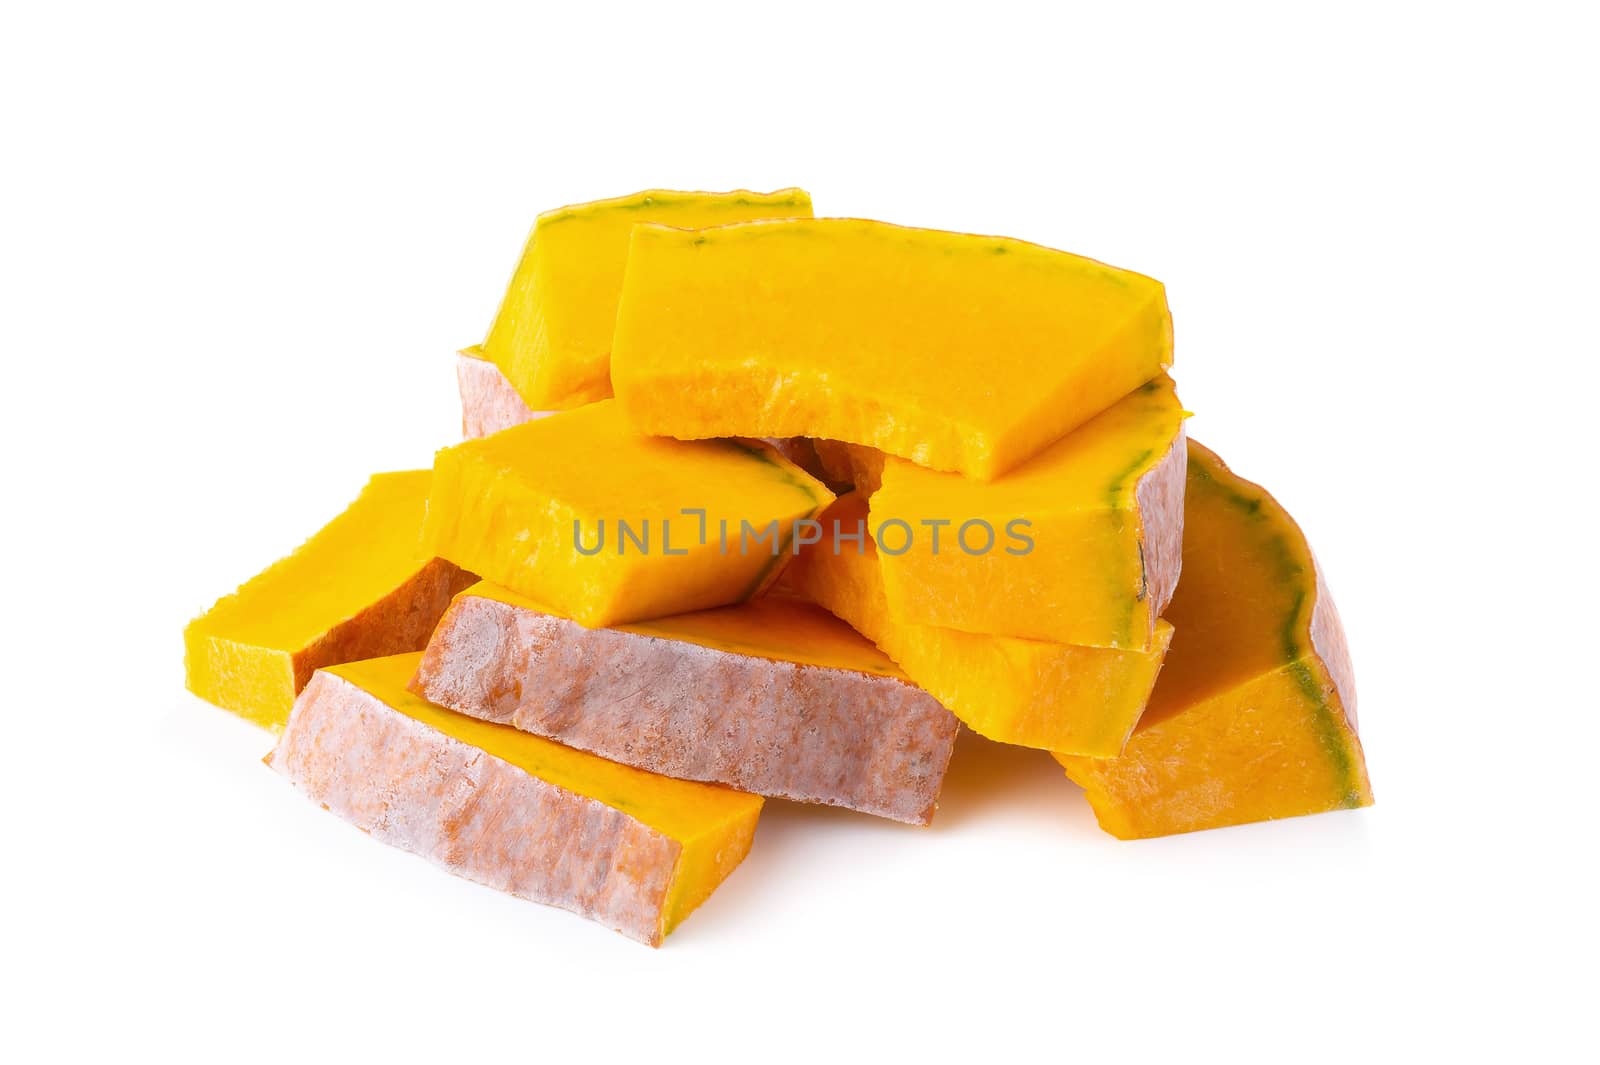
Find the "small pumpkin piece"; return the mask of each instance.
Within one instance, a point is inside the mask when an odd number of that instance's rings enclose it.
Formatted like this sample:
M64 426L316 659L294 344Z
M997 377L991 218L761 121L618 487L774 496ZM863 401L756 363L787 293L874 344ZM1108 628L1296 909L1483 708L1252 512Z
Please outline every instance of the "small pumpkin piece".
M475 346L458 352L456 361L457 379L462 411L462 436L466 439L481 437L546 415L551 412L531 410L496 365L483 357L481 347Z
M422 856L451 872L515 895L579 914L655 947L728 876L748 852L763 799L712 785L680 781L641 771L501 725L492 724L431 705L405 690L421 656L412 654L335 666L317 672L299 699L269 763L315 802L384 842Z
M484 356L498 366L531 409L568 409L612 396L609 356L632 227L647 222L689 228L812 214L810 196L801 189L790 188L771 193L740 191L717 193L650 190L627 196L566 207L540 214L483 347Z
M253 578L188 625L184 630L186 687L200 697L274 731L282 729L295 699L316 668L357 659L420 650L454 595L477 580L473 575L423 549L421 536L431 476L427 470L374 474L355 501L306 543Z
M873 641L913 679L973 730L992 739L1024 746L1104 758L1119 753L1139 718L1161 665L1172 628L1159 622L1149 651L1127 651L980 634L897 621L891 614L884 589L880 557L867 526L867 507L859 492L841 497L822 517L822 540L805 547L785 575L786 584L822 605Z
M797 522L812 518L834 498L824 486L762 442L686 441L640 436L629 427L614 401L605 401L521 425L438 452L426 523L429 549L488 580L525 595L586 626L599 627L722 606L750 598L770 584L789 557Z
M684 438L806 436L868 445L928 467L988 480L1003 474L1163 371L1172 360L1171 322L1162 285L1144 276L1017 240L908 228L858 219L800 219L733 225L692 232L654 225L636 227L617 313L611 382L632 423L643 432Z
M606 629L587 629L505 589L484 582L458 596L441 621L421 661L411 690L436 703L479 718L505 723L623 763L678 778L720 783L768 796L835 805L908 823L925 824L931 819L958 728L953 715L915 685L873 644L814 603L772 594L743 604Z
M1164 375L1149 382L1001 478L987 483L930 470L897 458L887 457L869 507L874 529L892 521L914 531L903 551L880 553L889 610L899 621L1064 643L1137 650L1150 648L1158 620L1177 586L1181 559L1185 465L1184 412L1171 379Z
M1058 755L1069 776L1083 787L1103 829L1123 839L1142 838L1369 805L1373 800L1357 729L1353 671L1338 614L1306 538L1280 504L1263 489L1233 473L1213 452L1189 441L1183 577L1167 614L1177 630L1168 659L1144 716L1120 757L1098 760Z

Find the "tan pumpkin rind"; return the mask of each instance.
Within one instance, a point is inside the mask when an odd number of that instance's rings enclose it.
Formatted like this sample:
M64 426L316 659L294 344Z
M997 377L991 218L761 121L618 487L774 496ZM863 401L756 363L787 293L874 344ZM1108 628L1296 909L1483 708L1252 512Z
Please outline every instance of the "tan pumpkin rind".
M1144 597L1149 603L1152 616L1159 617L1168 607L1179 583L1182 563L1182 521L1187 464L1187 439L1181 430L1177 438L1156 466L1141 476L1135 490L1136 510L1141 520L1145 588ZM1158 520L1175 514L1176 520Z
M545 611L507 590L481 585L457 597L432 637L411 688L425 699L465 714L506 724L646 770L682 779L717 782L761 795L828 804L916 825L930 822L958 728L956 717L912 683L875 646L815 605L782 597L765 597L743 605L635 626L591 629Z
M324 808L387 844L421 856L450 872L519 897L571 911L653 947L708 894L749 851L761 799L707 786L664 780L532 737L460 717L417 700L402 689L418 658L416 654L338 666L317 672L300 696L268 764Z
M467 439L481 437L553 413L548 411L536 411L529 407L496 364L483 357L481 347L475 346L458 352L456 358L456 372L462 412L462 436Z

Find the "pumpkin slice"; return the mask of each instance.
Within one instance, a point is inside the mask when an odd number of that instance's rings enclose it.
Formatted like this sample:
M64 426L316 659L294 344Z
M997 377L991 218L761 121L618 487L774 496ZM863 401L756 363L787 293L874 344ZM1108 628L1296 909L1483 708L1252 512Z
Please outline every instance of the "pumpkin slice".
M500 368L531 409L568 409L611 396L610 351L631 229L638 223L649 222L692 228L776 217L811 216L810 195L792 187L772 193L735 192L711 193L651 190L624 197L565 207L539 215L503 302L483 344L484 355Z
M785 575L786 583L831 611L878 645L911 678L976 731L994 740L1031 747L1103 757L1118 754L1143 709L1173 630L1159 623L1151 648L1145 652L1078 646L1001 636L981 635L896 621L889 611L878 553L867 525L866 502L855 492L840 498L822 517L822 539L805 547Z
M1177 632L1148 709L1120 757L1095 760L1057 755L1071 778L1083 787L1102 827L1120 838L1140 838L1371 805L1372 795L1357 730L1353 671L1338 614L1304 535L1278 502L1261 488L1231 472L1215 453L1189 442L1183 577L1167 614Z
M483 357L481 347L475 346L457 352L456 369L462 412L462 436L467 439L481 437L546 415L551 412L531 410L497 366Z
M627 767L508 727L481 721L433 706L405 690L421 655L409 654L319 669L301 696L268 763L315 801L384 842L422 856L453 873L524 898L570 910L654 947L706 898L748 853L763 799L714 785L679 781Z
M694 232L649 225L636 228L617 315L611 381L631 420L641 431L690 439L729 436L807 436L868 445L932 468L993 480L1170 366L1173 336L1164 291L1159 282L1084 258L1015 240L907 228L853 218L744 223Z
M873 529L883 528L880 556L890 612L899 620L972 632L1017 636L1062 643L1145 650L1178 581L1181 554L1185 457L1184 413L1171 380L1163 374L1001 478L987 484L888 457L869 505Z
M607 629L586 629L513 592L485 583L458 595L431 638L411 690L449 709L520 728L630 765L682 779L718 782L758 794L835 805L908 823L929 823L957 733L957 720L868 641L818 606L785 596L766 596L744 604Z
M363 658L420 650L454 594L476 581L474 576L424 550L421 535L431 473L424 470L376 474L347 509L298 549L253 578L188 625L184 632L186 685L196 695L265 727L281 730L297 695L316 668Z
M775 577L790 554L796 523L813 517L834 497L824 486L762 442L686 441L638 436L627 424L613 400L529 422L438 452L426 526L431 550L486 579L522 593L587 626L597 627L727 605L754 596Z

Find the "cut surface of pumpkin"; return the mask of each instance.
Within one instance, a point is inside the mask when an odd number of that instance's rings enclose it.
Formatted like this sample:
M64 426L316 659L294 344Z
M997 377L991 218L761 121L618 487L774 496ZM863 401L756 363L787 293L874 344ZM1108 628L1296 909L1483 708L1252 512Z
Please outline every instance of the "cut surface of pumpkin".
M686 441L641 436L631 429L612 400L515 426L438 452L426 522L429 549L488 580L516 591L585 626L598 627L728 605L755 596L773 580L790 556L797 523L812 518L834 498L826 487L762 442Z
M1119 753L1143 709L1162 662L1172 628L1160 622L1149 651L1131 651L1071 645L1011 637L973 634L951 629L899 622L889 612L878 553L866 524L868 510L858 493L849 493L823 514L821 540L804 548L785 576L786 584L833 612L875 643L913 679L975 731L992 739L1024 746L1103 757Z
M675 780L619 764L518 730L468 717L430 704L405 690L421 656L411 654L339 665L318 671L301 696L268 763L316 802L384 842L423 856L451 872L524 898L569 910L655 946L738 865L749 849L763 799L714 785Z
M475 346L458 351L456 358L457 381L462 411L462 436L466 439L481 437L546 415L551 412L531 410L497 366L483 357L481 347Z
M1164 375L1149 382L1004 476L989 483L931 470L892 456L886 459L869 505L874 529L895 522L896 550L879 550L890 613L899 621L1063 643L1138 650L1149 649L1158 621L1177 584L1181 562L1185 461L1183 410L1171 379Z
M1122 838L1140 838L1371 805L1372 795L1357 730L1353 671L1338 614L1305 536L1280 504L1265 490L1233 473L1214 453L1191 441L1189 448L1183 575L1167 615L1176 629L1168 659L1145 714L1120 757L1095 760L1057 755L1071 778L1083 787L1103 829Z
M1154 280L1084 258L1012 239L914 229L858 219L762 221L691 232L651 224L636 227L618 309L612 356L612 383L631 421L643 432L684 438L805 436L868 445L926 466L986 480L1002 474L1155 376L1172 363L1172 333L1163 286Z
M411 689L431 701L478 718L505 723L630 765L682 779L716 782L768 796L835 805L908 823L925 824L931 819L958 728L954 716L914 684L875 646L822 608L798 599L770 594L743 604L613 628L589 629L543 610L517 593L485 583L460 594L443 617L424 654Z
M287 718L296 696L316 668L356 659L420 650L454 594L476 581L473 575L423 550L422 531L430 481L428 470L376 474L350 506L293 553L264 570L190 623L184 631L186 686L196 695L265 727L279 730Z
M485 356L498 366L531 409L568 409L611 396L610 355L619 294L633 226L647 222L689 228L812 214L810 196L792 187L768 194L745 191L714 193L650 190L628 196L565 207L539 215L504 299L482 347Z

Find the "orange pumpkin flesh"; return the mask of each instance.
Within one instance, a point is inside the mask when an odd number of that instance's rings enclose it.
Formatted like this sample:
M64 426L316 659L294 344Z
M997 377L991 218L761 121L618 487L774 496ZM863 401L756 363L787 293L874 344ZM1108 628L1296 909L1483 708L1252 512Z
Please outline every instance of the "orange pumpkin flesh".
M1279 503L1260 487L1232 473L1214 453L1190 441L1182 577L1166 616L1176 631L1148 706L1120 756L1102 760L1057 753L1069 776L1083 787L1103 829L1121 838L1142 838L1369 805L1373 800L1356 726L1354 678L1338 615L1304 535Z

